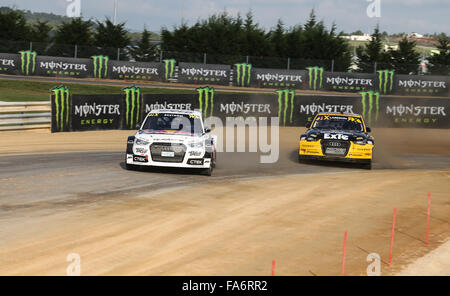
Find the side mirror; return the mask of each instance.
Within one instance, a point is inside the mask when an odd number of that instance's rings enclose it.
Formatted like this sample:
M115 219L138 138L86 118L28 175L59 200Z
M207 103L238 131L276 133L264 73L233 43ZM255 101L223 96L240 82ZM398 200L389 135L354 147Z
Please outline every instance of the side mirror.
M211 131L211 129L209 128L205 128L204 133L210 133Z
M305 126L308 130L311 126L312 122L308 121L305 123Z
M369 133L371 132L371 128L370 127L366 127L366 132Z
M139 130L141 126L141 124L140 123L136 123L136 127L135 125L136 129L138 129Z

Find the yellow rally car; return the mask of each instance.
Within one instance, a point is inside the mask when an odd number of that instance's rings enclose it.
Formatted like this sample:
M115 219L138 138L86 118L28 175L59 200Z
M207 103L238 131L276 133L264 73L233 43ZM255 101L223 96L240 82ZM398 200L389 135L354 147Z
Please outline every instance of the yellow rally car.
M300 136L299 151L299 162L309 159L313 159L339 161L361 163L366 169L371 169L374 144L374 138L368 134L372 131L366 125L362 116L357 114L327 113L319 113L314 118L312 122L307 124L308 131Z

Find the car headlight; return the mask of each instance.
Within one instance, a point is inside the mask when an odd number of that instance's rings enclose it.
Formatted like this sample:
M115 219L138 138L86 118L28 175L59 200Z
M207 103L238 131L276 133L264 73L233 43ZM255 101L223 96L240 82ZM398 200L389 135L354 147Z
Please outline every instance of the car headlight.
M191 142L188 144L190 148L203 148L204 142L202 141L198 142Z
M145 140L136 138L135 140L135 144L141 146L145 146L150 144L151 143Z
M373 141L365 139L363 140L359 140L355 141L355 144L360 145L364 145L369 144L373 145Z
M306 136L302 136L301 135L300 140L306 140Z

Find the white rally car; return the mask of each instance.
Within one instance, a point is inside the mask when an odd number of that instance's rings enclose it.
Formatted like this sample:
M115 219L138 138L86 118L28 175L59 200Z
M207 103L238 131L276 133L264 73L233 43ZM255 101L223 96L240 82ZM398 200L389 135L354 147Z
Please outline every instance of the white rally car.
M201 169L202 173L210 176L215 166L216 158L216 149L217 137L210 134L210 129L206 129L204 126L201 112L196 111L176 110L154 110L149 113L143 122L138 132L133 136L128 137L126 153L126 169L134 169L138 166L146 166Z

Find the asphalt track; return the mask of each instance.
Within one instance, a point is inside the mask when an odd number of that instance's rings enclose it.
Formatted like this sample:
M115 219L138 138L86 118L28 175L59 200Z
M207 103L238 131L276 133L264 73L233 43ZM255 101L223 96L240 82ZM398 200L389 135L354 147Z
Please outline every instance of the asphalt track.
M421 223L424 212L421 191L433 191L433 249L447 239L449 221L448 184L450 161L448 131L382 130L374 131L377 144L373 170L367 171L355 165L320 162L301 164L297 162L297 141L299 128L281 129L280 158L275 164L260 164L258 153L219 153L217 167L211 178L191 170L151 169L128 171L124 168L124 152L108 144L96 151L68 151L74 144L67 142L64 149L52 151L49 139L66 136L87 147L89 133L57 134L27 134L35 142L27 142L27 137L17 133L4 133L1 139L6 150L0 156L0 274L65 274L65 254L74 250L81 253L92 266L86 266L86 274L161 274L236 275L267 274L263 262L278 258L282 274L291 275L307 274L334 275L339 273L339 257L342 232L350 228L354 241L350 254L361 253L349 260L349 273L357 275L365 271L365 250L378 249L385 259L385 243L389 238L389 223L392 207L400 207L400 229L404 234L396 240L398 256L406 254L416 258L430 251L421 246L422 229L414 226ZM14 146L28 146L34 153L14 153ZM113 138L122 148L126 131ZM403 258L398 268L412 261ZM127 258L131 252L137 252L136 259ZM106 141L110 136L99 136L99 142ZM198 269L192 270L189 264L197 264ZM298 261L303 267L290 265Z
M298 164L296 151L290 151L282 150L279 161L274 164L259 164L259 153L219 153L217 166L212 177L207 177L194 170L147 168L137 171L126 171L123 160L124 152L77 152L27 155L5 156L0 157L0 185L2 189L0 193L0 210L8 212L16 207L24 208L40 202L59 201L75 203L79 202L94 201L96 196L112 195L129 191L147 191L186 186L201 186L207 184L215 184L228 180L235 180L296 174L315 174L339 172L357 172L362 170L358 165L342 163L319 162L315 161L305 164ZM401 165L389 164L375 159L374 170L391 169L447 169L450 162L450 156L422 155L399 155L396 159Z

